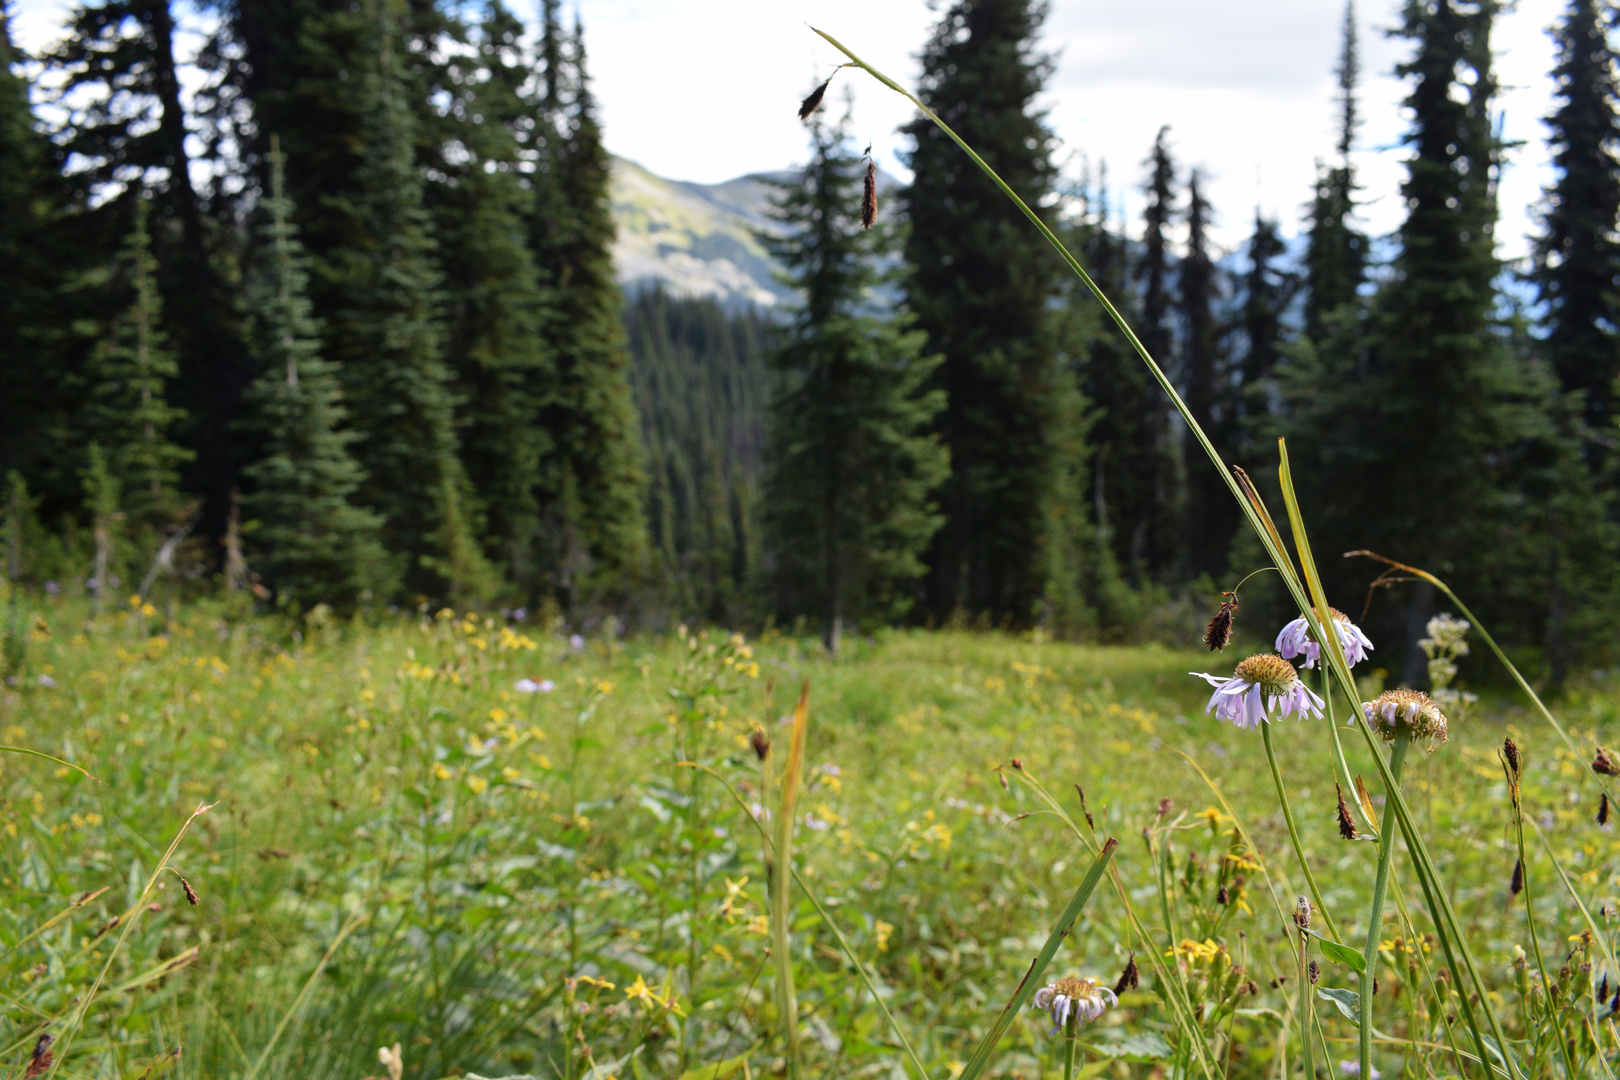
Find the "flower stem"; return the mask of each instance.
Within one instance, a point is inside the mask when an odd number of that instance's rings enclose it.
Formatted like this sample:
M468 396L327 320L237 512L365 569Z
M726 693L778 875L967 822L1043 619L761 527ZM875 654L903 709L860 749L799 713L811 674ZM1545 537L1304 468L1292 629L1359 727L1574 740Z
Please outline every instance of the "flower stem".
M1359 991L1359 1054L1360 1076L1365 1080L1372 1076L1371 1057L1373 985L1375 981L1383 911L1392 859L1395 831L1387 821L1380 821L1379 858L1373 893L1365 951L1365 970L1360 974ZM1409 731L1403 726L1397 729L1389 760L1389 771L1395 783L1399 784L1410 739Z
M1313 1049L1311 1039L1311 1023L1314 1011L1311 1004L1312 988L1308 973L1309 936L1302 928L1298 934L1298 965L1299 1015L1304 1080L1314 1080Z
M1302 871L1316 909L1322 916L1334 941L1341 941L1337 928L1322 899L1317 883L1306 859L1296 822L1285 789L1274 749L1270 721L1264 721L1260 724L1265 749L1281 809L1283 813L1296 859Z
M1072 1007L1064 1027L1064 1067L1063 1074L1064 1080L1073 1080L1079 1010Z

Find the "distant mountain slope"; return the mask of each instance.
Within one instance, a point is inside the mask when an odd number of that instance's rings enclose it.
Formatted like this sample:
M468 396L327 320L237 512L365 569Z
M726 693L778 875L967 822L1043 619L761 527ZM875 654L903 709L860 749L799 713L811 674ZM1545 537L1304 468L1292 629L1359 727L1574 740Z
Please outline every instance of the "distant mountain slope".
M795 174L790 171L754 174L711 185L665 179L626 159L614 157L611 195L618 233L614 254L619 282L632 292L657 280L675 295L713 298L725 305L751 304L770 309L791 299L792 291L774 279L774 263L753 234L776 227L768 215L773 180L791 180ZM879 173L880 198L899 185L891 176Z

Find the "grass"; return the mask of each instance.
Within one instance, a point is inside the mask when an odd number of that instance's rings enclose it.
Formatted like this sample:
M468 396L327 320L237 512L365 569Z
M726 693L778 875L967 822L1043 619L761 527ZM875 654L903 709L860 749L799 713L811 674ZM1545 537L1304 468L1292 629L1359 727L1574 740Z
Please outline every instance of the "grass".
M705 762L748 803L770 803L748 735L760 725L783 760L801 680L810 680L808 743L794 824L794 858L932 1077L951 1077L1006 1003L1092 859L1077 783L1100 837L1118 836L1117 879L1092 897L1049 971L1114 980L1134 951L1144 982L1080 1037L1079 1073L1278 1075L1297 1052L1300 998L1290 912L1303 892L1259 738L1204 717L1200 670L1225 671L1238 655L1082 646L959 633L893 633L853 643L837 663L787 636L749 643L717 634L572 643L537 628L444 613L369 625L229 618L210 604L181 608L171 624L137 610L88 622L79 601L39 598L20 684L0 697L0 742L55 754L96 779L38 758L0 757L1 992L7 996L0 1075L20 1075L41 1030L59 1037L58 1076L358 1077L383 1074L376 1048L401 1043L406 1076L720 1077L785 1070L762 839L718 779L677 763ZM1411 752L1404 787L1510 1039L1543 1071L1603 1073L1595 1062L1552 1053L1551 1024L1577 998L1611 1058L1618 1041L1591 984L1620 980L1610 963L1620 844L1596 822L1595 778L1540 721L1516 706L1488 700L1473 707L1438 753ZM1474 1072L1418 886L1398 845L1374 1022L1376 1034L1433 1045L1375 1043L1374 1060L1386 1076ZM807 898L795 890L788 913L804 1076L899 1076L908 1065L865 984ZM1339 839L1326 724L1286 722L1272 735L1322 897L1350 943L1362 939L1378 845ZM999 1046L987 1074L1034 1077L1061 1069L1062 1047L1044 1016L1026 1009ZM1523 895L1509 902L1518 842L1497 747L1510 732L1524 753L1525 871L1552 994L1540 988ZM1594 687L1562 709L1577 742L1612 738L1619 699ZM1356 1027L1319 997L1318 1066L1356 1058ZM1323 987L1355 989L1355 972L1315 951ZM1559 876L1564 873L1603 934L1588 948L1575 941L1587 925ZM163 874L141 895L172 837L206 803ZM1358 740L1346 740L1350 769L1380 788ZM554 680L551 693L519 693L519 678ZM105 890L35 936L26 936L96 889ZM179 876L196 886L199 906L184 902Z

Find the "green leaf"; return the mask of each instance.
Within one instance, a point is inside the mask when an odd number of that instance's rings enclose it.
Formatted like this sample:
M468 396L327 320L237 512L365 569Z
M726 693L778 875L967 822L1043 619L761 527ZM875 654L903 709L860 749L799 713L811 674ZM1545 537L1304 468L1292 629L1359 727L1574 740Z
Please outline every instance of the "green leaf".
M1109 1058L1144 1063L1168 1060L1173 1056L1173 1049L1161 1035L1155 1032L1144 1032L1090 1044L1088 1048Z
M1359 1026L1359 1014L1360 998L1358 992L1345 989L1318 987L1316 991L1318 998L1333 1002L1347 1019Z
M722 1080L741 1070L750 1055L746 1053L718 1062L708 1064L683 1072L678 1080Z
M1312 936L1317 938L1324 956L1332 960L1346 964L1359 974L1366 973L1366 961L1361 952L1349 946L1332 941L1312 933Z

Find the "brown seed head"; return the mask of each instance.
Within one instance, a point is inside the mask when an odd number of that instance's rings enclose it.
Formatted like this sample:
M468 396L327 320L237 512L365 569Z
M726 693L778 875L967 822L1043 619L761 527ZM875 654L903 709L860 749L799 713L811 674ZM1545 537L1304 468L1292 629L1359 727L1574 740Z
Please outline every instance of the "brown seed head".
M1309 930L1313 909L1310 901L1305 896L1298 896L1297 901L1297 909L1293 919L1300 930Z
M1337 818L1339 830L1342 838L1346 840L1356 840L1358 833L1358 829L1351 815L1344 795L1340 787L1336 782L1335 786L1337 794Z
M1318 961L1312 960L1308 968L1308 978L1310 983L1314 985L1318 982L1320 975L1320 967Z
M1510 881L1510 897L1515 897L1524 889L1524 873L1522 860L1516 860Z
M1610 812L1610 801L1606 793L1601 793L1599 806L1596 819L1598 824L1601 826L1607 825Z
M1092 816L1086 804L1086 798L1083 788L1077 782L1074 786L1079 796L1082 810L1088 823L1088 827L1095 829L1095 824Z
M47 1032L40 1036L36 1043L32 1053L28 1067L24 1074L24 1080L31 1080L44 1074L51 1066L53 1062L53 1055L50 1049L55 1037Z
M198 895L188 880L183 877L180 879L185 896L188 902L191 906L197 906L199 902Z
M749 736L749 743L759 761L763 762L768 757L771 747L770 739L764 729L756 726Z
M1132 953L1121 975L1114 988L1115 997L1129 990L1139 987L1139 971L1134 959L1134 953Z
M1168 797L1161 797L1157 810L1157 816L1161 819L1169 813L1173 806L1172 800Z
M1603 775L1613 776L1620 775L1620 769L1602 748L1599 748L1593 761L1591 767L1594 772Z
M1223 601L1219 609L1209 622L1203 641L1210 651L1222 651L1230 641L1238 602L1236 593L1223 593Z
M869 159L863 182L863 194L861 206L861 220L863 228L868 229L874 224L877 206L876 172L875 163Z
M1503 754L1510 768L1515 779L1519 777L1522 765L1520 751L1513 739L1509 737L1504 740L1503 749Z
M802 101L798 111L798 117L801 121L805 120L818 109L830 84L831 78L820 84L807 96Z
M1223 907L1230 905L1230 895L1226 884L1222 883L1218 890L1216 899L1218 904Z

